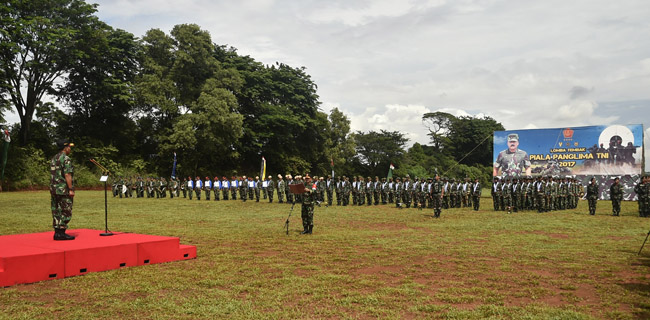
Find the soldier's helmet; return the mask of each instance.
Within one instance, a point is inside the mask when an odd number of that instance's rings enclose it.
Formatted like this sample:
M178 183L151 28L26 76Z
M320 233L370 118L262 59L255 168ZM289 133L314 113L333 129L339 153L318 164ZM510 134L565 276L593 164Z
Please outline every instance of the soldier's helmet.
M272 176L270 175L269 174L268 179L272 179Z
M292 175L290 174L287 175L288 179L292 179Z

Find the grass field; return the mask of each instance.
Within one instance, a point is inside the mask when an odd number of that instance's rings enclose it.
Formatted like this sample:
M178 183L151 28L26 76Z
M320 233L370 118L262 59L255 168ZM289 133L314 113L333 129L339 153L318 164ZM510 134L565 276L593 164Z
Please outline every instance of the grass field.
M638 257L638 251L650 227L650 219L638 218L636 202L624 202L621 217L612 217L610 201L599 201L597 216L588 216L586 201L581 201L578 210L546 213L527 212L511 214L491 211L491 198L483 198L480 212L464 209L443 210L441 219L433 219L431 210L399 209L389 206L316 208L314 235L301 235L300 206L294 208L288 237L282 229L291 205L234 201L209 202L184 199L116 199L109 197L109 226L110 230L180 237L182 244L197 245L198 259L93 273L71 278L0 288L0 319L103 319L126 318L179 319L281 319L304 318L346 319L401 319L424 318L466 319L502 318L512 319L650 319L650 243ZM49 193L45 192L0 193L0 235L50 231ZM78 191L75 200L71 228L104 229L103 191Z

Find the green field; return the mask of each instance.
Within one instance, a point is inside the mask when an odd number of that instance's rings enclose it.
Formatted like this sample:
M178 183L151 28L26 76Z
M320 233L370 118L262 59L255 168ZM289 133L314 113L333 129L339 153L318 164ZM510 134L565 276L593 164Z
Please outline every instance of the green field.
M544 213L529 212L510 214L492 211L491 198L483 198L481 212L462 209L443 210L441 219L432 219L432 210L398 209L391 206L316 207L314 235L301 235L300 206L294 209L288 237L282 229L291 205L264 202L202 201L183 199L116 199L109 197L109 228L116 231L181 237L181 243L197 245L198 259L121 269L0 289L0 319L104 319L127 318L177 319L273 319L314 318L339 319L400 319L423 318L468 319L637 319L650 317L650 245L637 257L638 251L650 227L650 219L638 218L636 202L624 202L622 217L612 217L610 201L599 201L597 216L587 216L586 201L581 201L578 210ZM32 233L51 230L48 192L0 193L0 234ZM78 191L75 201L71 228L104 229L103 191Z

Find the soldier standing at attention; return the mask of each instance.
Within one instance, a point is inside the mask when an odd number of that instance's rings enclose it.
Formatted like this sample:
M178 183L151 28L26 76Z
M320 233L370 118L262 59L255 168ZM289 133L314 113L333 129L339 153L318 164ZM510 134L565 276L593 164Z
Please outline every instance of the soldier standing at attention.
M248 195L248 200L253 200L254 198L254 196L255 182L252 177L249 177L248 180L248 191L247 189Z
M66 140L60 140L56 143L60 151L50 160L50 171L51 175L50 186L52 221L53 227L55 231L53 238L55 240L73 240L76 238L65 233L72 216L73 199L75 195L74 188L74 169L69 155L74 144Z
M475 178L475 181L473 185L472 196L473 197L472 202L474 210L477 211L479 210L481 193L482 193L482 188L479 182L479 178Z
M295 182L291 174L287 174L286 176L285 174L285 188L284 190L287 204L293 204L294 202L294 197L292 193L291 194L290 186L291 184L295 184Z
M203 187L205 195L205 200L209 201L210 200L210 196L212 192L212 183L211 179L207 176L206 175L203 185Z
M650 216L650 177L648 176L644 176L643 179L646 182L644 183L642 192L644 196L643 199L643 216L646 217Z
M589 214L591 215L595 215L597 202L599 193L599 187L594 176L590 180L589 184L587 187L587 193L586 197L588 201L589 210Z
M272 203L273 201L274 192L275 184L273 180L272 181L272 176L269 175L267 181L268 181L267 188L268 195L269 199L269 203ZM280 190L279 192L281 192Z
M438 174L436 174L435 179L432 183L430 187L431 190L430 201L432 201L434 210L434 217L439 218L441 214L442 206L442 200L444 196L444 192L443 185Z
M400 208L402 204L402 197L403 185L400 177L397 177L395 181L395 203L397 208Z
M621 202L623 198L623 189L619 182L619 178L617 176L614 180L614 182L610 188L610 198L612 202L613 216L619 216L620 214L620 208Z
M196 176L194 183L194 190L198 201L200 201L201 194L202 190L202 182L199 176Z
M192 200L194 191L194 182L191 177L192 176L188 176L187 183L187 191L189 194L189 200Z
M325 184L327 199L328 206L332 206L333 202L333 196L335 192L336 187L336 183L335 183L330 175L328 175Z
M213 180L212 189L213 187L214 197L214 201L218 201L220 200L221 184L221 183L218 177L216 175Z
M349 177L345 176L341 186L343 194L342 203L343 206L347 206L349 204L350 198L350 194L352 189L351 184L349 180Z
M237 198L237 189L239 185L239 182L235 176L233 176L231 177L230 186L231 198L232 200L236 200Z
M340 206L342 203L343 184L343 182L340 176L338 176L337 179L335 189L336 196L337 202L337 206Z
M278 174L277 188L278 190L278 203L284 203L284 197L285 183L281 174Z
M229 196L230 185L230 181L224 176L222 176L221 184L222 190L222 196L223 200L228 200Z
M240 183L239 190L240 199L244 202L247 200L247 194L249 186L248 185L248 181L246 176L244 175Z
M312 234L313 228L313 222L314 208L316 189L315 185L313 184L310 176L306 174L305 179L305 189L303 194L302 192L302 206L301 215L304 231L300 234Z
M262 182L258 176L255 177L254 186L255 196L256 202L259 202L260 198L260 194L262 186Z
M644 194L646 178L643 176L641 176L638 183L635 185L634 190L638 198L638 202L639 214L640 217L645 217L645 211L646 211L644 207L645 199L645 194Z

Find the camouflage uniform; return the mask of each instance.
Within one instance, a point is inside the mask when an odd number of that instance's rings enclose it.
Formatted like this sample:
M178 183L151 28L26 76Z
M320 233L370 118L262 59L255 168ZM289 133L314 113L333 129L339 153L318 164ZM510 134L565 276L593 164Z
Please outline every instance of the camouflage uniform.
M599 193L599 188L598 184L594 179L594 181L590 183L587 187L587 197L589 209L589 214L591 215L595 215L597 202Z
M441 214L442 205L441 201L444 195L443 183L439 180L439 176L436 174L436 180L431 183L430 190L431 188L430 200L433 204L434 212L434 217L439 218Z
M621 202L623 198L623 189L620 183L618 178L615 178L615 181L610 188L610 197L612 204L613 215L615 216L619 216L620 214L620 208Z
M208 201L210 200L210 196L212 192L212 182L208 176L206 176L203 184L203 188L205 195L205 200Z
M223 200L227 200L229 199L230 181L224 176L223 176L221 181L221 185L222 189L221 188L222 196Z
M329 175L326 182L326 186L327 202L330 207L333 203L333 196L335 192L336 188L336 184L332 179Z
M53 222L52 221L53 228L61 230L66 230L70 221L72 216L73 196L70 196L70 191L74 191L74 168L69 157L64 151L60 151L50 160L50 168L51 178L50 183L51 207ZM68 186L65 177L66 174L71 175L73 184L71 190Z
M269 203L272 203L273 201L275 185L274 181L272 180L272 176L268 176L267 181L267 190L269 199ZM278 192L281 192L279 189Z
M352 188L351 184L348 177L345 177L345 180L342 182L343 196L342 202L343 206L347 206L349 203L350 199L350 195Z
M645 211L646 211L644 207L645 201L645 195L644 193L646 188L645 185L646 180L645 177L642 177L639 182L635 185L634 190L634 191L637 195L638 199L638 204L639 216L641 217L645 217Z
M307 182L305 187L308 191L302 194L301 198L302 202L301 215L304 231L303 229L303 234L311 234L313 229L313 225L314 205L316 201L316 190L314 190L311 183L309 183L310 179L307 175Z
M277 187L278 191L278 201L279 203L283 203L284 201L284 195L285 195L283 191L285 190L285 182L282 177L281 175L278 175Z
M479 210L481 193L482 193L482 188L478 180L479 179L476 179L474 184L473 184L471 192L472 192L472 202L474 210L477 211Z

